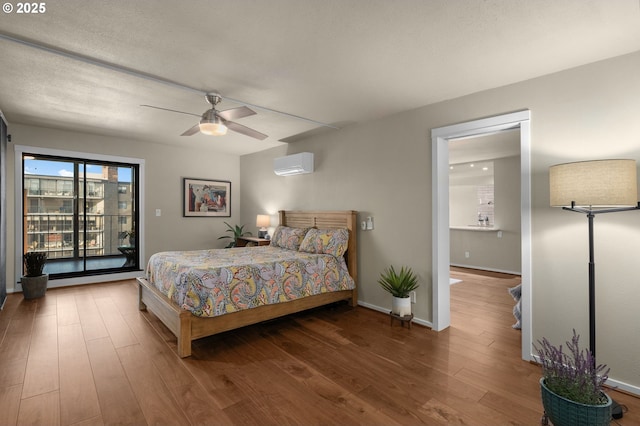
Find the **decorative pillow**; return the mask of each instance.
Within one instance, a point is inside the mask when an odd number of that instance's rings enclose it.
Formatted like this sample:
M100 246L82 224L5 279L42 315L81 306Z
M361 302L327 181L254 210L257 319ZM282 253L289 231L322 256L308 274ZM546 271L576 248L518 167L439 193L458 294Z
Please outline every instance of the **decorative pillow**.
M275 247L279 247L297 251L304 237L307 232L307 228L295 228L279 225L275 230L270 244Z
M311 253L324 254L329 254L338 257L343 256L348 247L348 243L349 233L347 229L315 229L313 228L308 230L300 246L300 251Z

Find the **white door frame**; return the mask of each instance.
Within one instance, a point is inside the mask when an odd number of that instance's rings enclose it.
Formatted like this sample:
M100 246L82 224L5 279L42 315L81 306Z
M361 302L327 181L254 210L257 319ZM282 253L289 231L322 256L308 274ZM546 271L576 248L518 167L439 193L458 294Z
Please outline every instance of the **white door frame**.
M522 360L532 360L531 287L531 187L530 149L530 125L531 113L527 110L478 120L432 129L432 216L433 251L432 300L432 329L439 332L450 326L451 319L450 310L450 273L449 188L449 153L448 146L449 140L479 136L484 136L506 130L520 129L521 173L521 236L522 300L521 304L522 322Z

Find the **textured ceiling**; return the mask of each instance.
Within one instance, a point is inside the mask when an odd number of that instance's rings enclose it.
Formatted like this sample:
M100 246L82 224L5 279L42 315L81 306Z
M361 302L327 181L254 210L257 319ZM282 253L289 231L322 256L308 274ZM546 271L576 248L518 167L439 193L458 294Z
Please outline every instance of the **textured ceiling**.
M240 135L179 137L182 132L196 123L197 117L139 107L146 104L201 114L209 107L198 92L216 91L230 98L340 126L371 120L398 112L640 50L640 7L639 0L212 0L169 1L147 0L126 1L48 0L44 14L3 13L0 17L0 34L178 83L198 90L191 91L87 63L0 38L0 108L10 123L29 124L216 150L240 155L276 146L316 129L318 125L256 108L257 115L237 121L270 136L263 142ZM240 105L225 99L218 109L234 108Z

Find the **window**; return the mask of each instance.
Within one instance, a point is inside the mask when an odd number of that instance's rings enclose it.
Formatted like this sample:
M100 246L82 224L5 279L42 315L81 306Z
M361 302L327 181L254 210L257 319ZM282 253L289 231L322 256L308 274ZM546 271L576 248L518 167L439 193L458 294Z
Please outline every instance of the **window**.
M137 260L133 264L123 253L131 253L131 247L139 247L134 231L138 220L138 181L139 165L135 164L62 157L32 153L22 153L22 170L24 194L23 201L23 251L46 251L48 260L44 270L53 279L140 269ZM124 240L125 233L129 238ZM119 250L126 246L127 250Z

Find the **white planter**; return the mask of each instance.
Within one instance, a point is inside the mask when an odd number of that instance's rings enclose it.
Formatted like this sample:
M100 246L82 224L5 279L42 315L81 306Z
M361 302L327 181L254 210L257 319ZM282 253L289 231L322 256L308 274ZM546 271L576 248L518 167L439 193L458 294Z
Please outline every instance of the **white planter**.
M403 298L393 297L392 300L392 313L393 313L399 316L404 316L411 315L411 301L410 297Z

